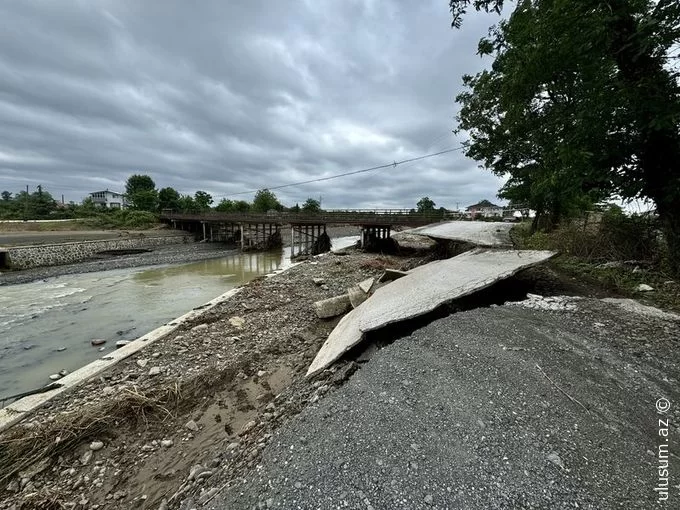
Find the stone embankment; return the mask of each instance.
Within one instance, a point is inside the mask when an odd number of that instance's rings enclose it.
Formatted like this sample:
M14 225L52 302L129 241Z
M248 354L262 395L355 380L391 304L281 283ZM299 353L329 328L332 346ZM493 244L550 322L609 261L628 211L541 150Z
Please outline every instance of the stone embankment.
M68 264L90 259L100 253L120 250L143 249L172 244L184 243L192 241L191 237L185 233L170 233L172 234L150 236L146 235L130 235L114 239L25 246L14 246L0 249L0 269L25 269Z

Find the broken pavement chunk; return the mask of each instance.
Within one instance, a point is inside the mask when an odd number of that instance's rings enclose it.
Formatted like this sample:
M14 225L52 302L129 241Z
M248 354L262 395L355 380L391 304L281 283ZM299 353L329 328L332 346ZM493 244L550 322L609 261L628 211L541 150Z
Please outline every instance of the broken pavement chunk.
M365 280L364 280L358 284L358 286L364 293L368 294L370 291L372 286L373 286L375 279L373 278L369 278Z
M384 272L377 281L381 283L393 281L408 275L408 272L401 271L393 269L385 269Z
M356 308L362 303L368 299L367 293L361 289L359 285L353 286L355 287L348 288L348 294L349 298L352 308Z
M414 318L432 311L442 304L473 293L511 276L520 270L544 261L556 254L548 251L481 250L477 249L450 259L433 262L412 270L409 274L377 290L371 298L345 316L331 333L309 368L307 375L312 375L326 368L361 341L365 332L381 328L389 324Z
M315 302L313 305L316 313L319 318L329 318L344 314L351 309L350 297L345 293L344 295L337 296L327 299Z
M440 239L467 242L480 246L492 247L509 247L513 245L510 239L509 232L513 225L513 223L468 221L451 221L447 222L434 224L406 231L406 233L427 236L434 239Z

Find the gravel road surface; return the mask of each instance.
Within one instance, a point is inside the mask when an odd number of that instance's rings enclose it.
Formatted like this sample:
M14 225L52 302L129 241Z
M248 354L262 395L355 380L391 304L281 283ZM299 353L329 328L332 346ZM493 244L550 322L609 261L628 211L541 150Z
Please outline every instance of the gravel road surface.
M680 324L676 320L633 313L614 304L588 298L532 298L524 304L475 309L440 319L379 350L346 384L309 407L275 434L256 469L208 503L204 508L225 509L280 508L291 509L421 509L558 508L627 509L680 508L680 456ZM661 506L654 488L665 483L659 479L659 445L670 444L670 500ZM666 414L658 414L655 404L659 398L667 398L672 407ZM659 419L669 421L669 438L659 436Z

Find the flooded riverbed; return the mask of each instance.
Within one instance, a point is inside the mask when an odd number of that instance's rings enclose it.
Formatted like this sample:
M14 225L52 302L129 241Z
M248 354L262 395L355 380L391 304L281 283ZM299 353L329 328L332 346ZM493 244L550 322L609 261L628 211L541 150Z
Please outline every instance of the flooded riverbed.
M181 265L126 269L62 276L31 283L0 287L0 398L37 388L50 382L49 375L63 370L72 371L114 349L116 341L134 339L239 285L290 265L289 253L288 249L280 252L258 253L235 253L229 256ZM334 239L334 247L348 246L357 238ZM103 349L91 345L91 339L106 339Z

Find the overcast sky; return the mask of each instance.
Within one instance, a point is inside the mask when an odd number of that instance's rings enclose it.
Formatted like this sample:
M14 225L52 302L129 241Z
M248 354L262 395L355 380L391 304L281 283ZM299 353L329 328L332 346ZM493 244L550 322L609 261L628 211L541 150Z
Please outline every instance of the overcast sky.
M16 191L41 184L56 197L79 201L89 192L104 189L120 190L131 173L151 174L158 187L172 186L184 194L206 189L217 200L223 197L251 200L253 194L233 194L372 167L458 146L461 140L452 134L462 74L478 72L485 63L475 54L477 41L496 20L488 15L470 15L461 30L451 30L447 0L315 0L278 2L269 0L63 0L0 1L0 190ZM321 196L324 207L413 207L420 197L429 196L440 206L451 208L494 197L501 183L490 172L478 169L477 164L457 152L393 168L275 191L285 205Z

